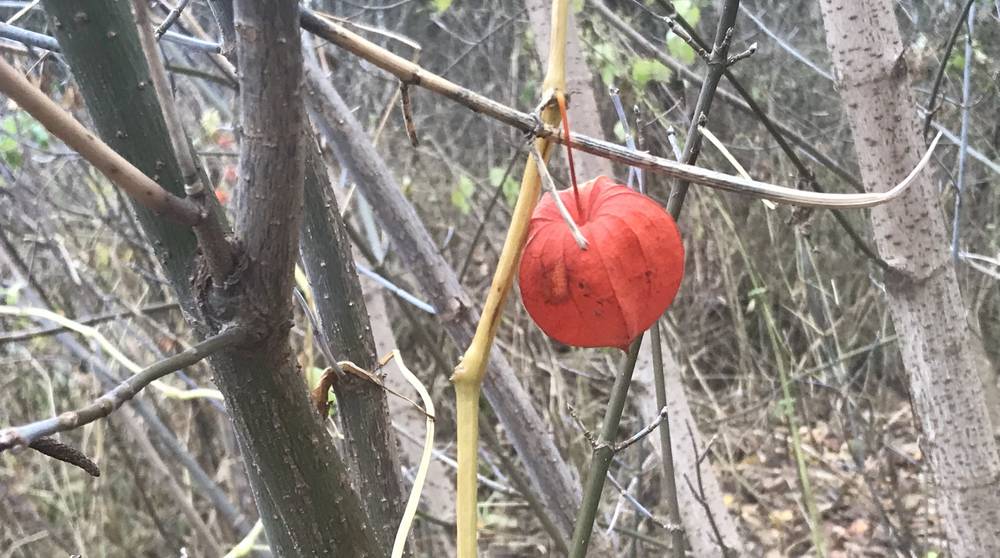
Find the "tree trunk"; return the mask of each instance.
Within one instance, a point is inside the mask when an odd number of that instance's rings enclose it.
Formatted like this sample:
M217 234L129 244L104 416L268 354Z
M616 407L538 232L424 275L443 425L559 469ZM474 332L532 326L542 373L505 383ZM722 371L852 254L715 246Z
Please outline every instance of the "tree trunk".
M300 251L304 268L314 295L314 302L323 334L336 360L349 360L369 372L377 369L376 347L366 305L355 267L348 235L330 186L329 178L318 154L314 139L310 136L305 139L310 150L306 160L305 203ZM402 515L402 485L396 439L391 427L385 390L354 375L345 375L334 384L337 401L337 411L343 426L345 445L353 469L352 480L362 498L375 528L381 529L384 542L393 540Z
M242 3L241 57L252 69L242 75L244 137L241 155L241 188L254 191L244 202L240 225L247 266L238 278L234 299L242 323L256 333L255 342L217 354L210 360L233 422L253 492L272 548L277 556L326 556L338 551L350 556L379 556L387 554L380 533L372 529L361 501L348 482L347 471L308 400L303 379L293 361L288 339L291 276L302 206L303 150L300 139L304 117L299 95L301 80L297 2ZM128 2L109 0L67 2L45 1L55 32L102 139L172 193L183 195L183 182L151 83ZM199 337L209 331L191 285L197 246L192 232L136 207L136 213Z
M925 170L903 198L872 210L873 229L880 255L892 266L884 281L903 361L909 379L912 404L924 437L923 449L929 463L937 493L939 512L952 556L1000 556L1000 464L978 365L983 349L978 338L971 334L955 271L949 259L943 216L929 172ZM920 140L918 121L903 54L905 50L893 11L893 3L887 0L825 0L821 3L828 44L836 70L838 87L855 137L857 156L867 191L884 191L905 177L918 161L924 148Z

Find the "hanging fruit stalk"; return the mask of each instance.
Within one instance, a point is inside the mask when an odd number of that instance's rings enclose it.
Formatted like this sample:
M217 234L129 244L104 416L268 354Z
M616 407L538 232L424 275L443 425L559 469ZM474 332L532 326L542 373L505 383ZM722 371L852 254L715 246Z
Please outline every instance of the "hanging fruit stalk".
M458 462L456 516L458 558L471 558L477 555L477 515L478 421L480 392L490 351L502 314L505 301L511 289L522 249L526 240L533 210L538 200L540 189L540 178L534 162L530 156L527 161L512 219L474 337L451 378L456 391L457 453ZM565 42L569 0L553 0L551 33L548 66L542 89L543 99L547 101L565 92ZM554 126L559 124L559 109L547 102L540 113L543 123ZM535 146L546 160L549 155L553 144L545 139L536 139Z

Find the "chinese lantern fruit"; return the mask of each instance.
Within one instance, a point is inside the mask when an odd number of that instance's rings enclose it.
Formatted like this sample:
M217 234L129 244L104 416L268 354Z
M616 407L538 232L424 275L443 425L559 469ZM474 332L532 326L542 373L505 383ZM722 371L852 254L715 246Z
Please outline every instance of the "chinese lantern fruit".
M683 274L684 250L675 222L667 212L650 198L602 176L579 187L579 208L572 189L559 192L560 198L588 243L586 250L580 248L551 195L545 195L534 210L519 270L520 287L523 303L530 316L547 335L565 344L582 347L617 347L624 350L668 308L678 291Z

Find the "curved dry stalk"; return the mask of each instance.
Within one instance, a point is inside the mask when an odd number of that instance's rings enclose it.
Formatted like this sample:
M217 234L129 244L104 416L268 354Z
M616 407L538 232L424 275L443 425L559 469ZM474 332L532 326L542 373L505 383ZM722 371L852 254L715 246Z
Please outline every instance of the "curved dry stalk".
M103 142L49 98L4 60L0 59L0 90L36 119L50 132L83 157L138 203L167 218L186 225L196 225L202 221L202 215L194 205L171 194Z
M6 306L0 306L0 314L24 317L35 317L55 322L64 328L75 332L95 341L110 357L135 374L141 373L143 368L126 356L105 336L95 328L88 326L46 309L42 308ZM222 400L222 394L217 390L208 388L180 389L161 382L154 378L153 387L168 397L183 400L203 398Z
M423 403L422 411L424 412L426 425L425 438L423 449L411 491L395 539L392 552L392 558L401 558L404 552L406 539L416 513L424 483L427 475L433 448L435 417L435 409L432 398L421 381L411 372L402 359L398 349L394 349L390 356L395 360L400 371L406 380L419 394Z

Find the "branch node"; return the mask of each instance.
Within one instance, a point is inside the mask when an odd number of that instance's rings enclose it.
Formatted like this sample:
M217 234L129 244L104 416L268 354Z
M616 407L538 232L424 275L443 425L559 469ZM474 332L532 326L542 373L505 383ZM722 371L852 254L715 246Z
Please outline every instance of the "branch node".
M744 51L733 56L730 56L727 62L727 67L734 65L740 61L750 57L755 54L758 48L757 42L754 42Z

